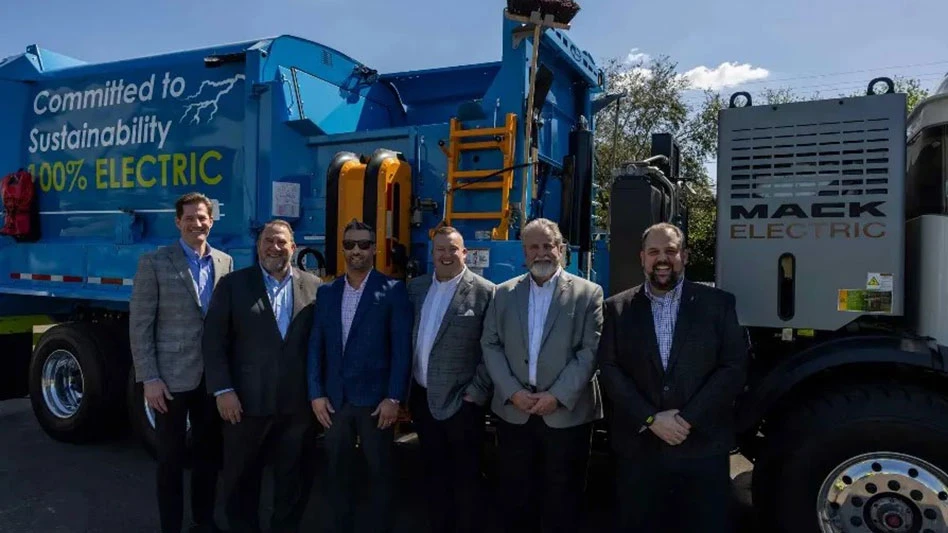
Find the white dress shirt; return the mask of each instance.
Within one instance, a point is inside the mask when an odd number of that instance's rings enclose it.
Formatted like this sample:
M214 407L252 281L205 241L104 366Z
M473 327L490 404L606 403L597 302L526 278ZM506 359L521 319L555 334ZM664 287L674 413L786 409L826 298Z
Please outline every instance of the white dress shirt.
M358 288L352 287L347 276L344 281L344 291L341 308L341 315L343 332L342 339L344 351L353 320L371 271L363 280Z
M545 324L549 309L551 305L555 286L558 281L561 269L557 267L557 270L551 278L541 286L537 284L532 275L527 275L530 279L529 318L528 332L529 336L529 384L536 386L537 363Z
M466 266L460 274L449 280L442 282L432 275L432 283L427 293L422 309L417 339L413 369L413 376L417 383L423 387L427 388L427 374L430 352L444 317L461 279L466 270Z

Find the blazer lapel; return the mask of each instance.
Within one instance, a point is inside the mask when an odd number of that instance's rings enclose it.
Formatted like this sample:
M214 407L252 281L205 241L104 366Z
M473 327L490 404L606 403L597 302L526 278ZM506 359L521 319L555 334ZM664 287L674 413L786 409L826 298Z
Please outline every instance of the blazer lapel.
M252 291L258 295L263 304L266 314L266 318L272 329L272 333L276 335L276 338L282 341L282 337L273 307L272 307L263 276L263 272L258 262L256 270L252 272L251 276Z
M540 346L542 352L542 346L546 341L553 328L553 325L557 319L561 311L567 304L571 294L572 280L565 271L561 271L560 275L552 296L552 304L548 311L544 326L543 334Z
M173 267L183 282L188 292L192 297L195 304L200 308L200 301L196 292L193 279L191 275L189 266L184 252L179 243L176 242L171 248L170 253Z
M377 279L377 275L375 270L371 270L363 282L364 287L349 331L350 337L356 331L360 322L374 298L374 293L376 289ZM348 283L344 275L343 277L344 283Z
M446 311L440 323L439 329L432 344L435 345L440 341L453 317L458 313L461 303L472 286L472 282L468 273L466 273L459 282L458 286Z
M633 317L635 326L640 327L641 331L644 336L644 348L647 354L660 373L664 374L665 370L662 364L660 352L655 331L654 322L651 306L651 302L646 294L644 285L643 284L634 297L633 304Z
M518 284L516 290L518 315L520 320L522 336L524 343L524 352L529 354L530 350L529 333L529 310L530 284L529 274L525 274Z
M291 318L291 324L293 323L298 315L305 306L305 295L304 293L305 289L303 285L303 277L297 269L291 267L293 271L293 284L292 288L293 292L293 310Z
M431 288L431 279L427 278L424 284L424 289L418 289L416 294L412 294L413 300L413 310L415 318L413 322L412 344L413 348L417 345L417 339L421 320L421 316L424 303ZM431 275L425 275L426 277Z
M223 260L220 253L212 249L211 253L213 261L214 269L214 287L216 287L218 283L223 276L224 265Z
M668 371L670 373L674 366L677 360L692 323L692 314L695 308L695 296L692 291L687 282L683 282L682 287L678 311L671 349L669 354Z

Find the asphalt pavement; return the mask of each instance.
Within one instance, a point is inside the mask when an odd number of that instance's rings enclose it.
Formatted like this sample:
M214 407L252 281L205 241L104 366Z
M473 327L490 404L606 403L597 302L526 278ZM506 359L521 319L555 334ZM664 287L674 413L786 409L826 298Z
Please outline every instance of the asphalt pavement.
M45 434L35 420L27 398L0 402L0 533L144 533L157 531L158 518L155 497L154 462L131 434L88 445L71 445L54 441ZM419 477L420 468L417 447L409 443L398 447L399 489L396 494L396 532L424 533L424 493L437 488L425 487ZM587 506L588 522L585 531L606 531L614 508L608 466L594 458L590 467ZM325 531L326 504L321 479L317 477L304 520L305 530ZM747 486L749 463L735 456L732 460L732 477L737 477L738 485ZM269 483L265 481L261 516L266 521L269 510L266 504L270 491ZM489 526L499 519L489 504L484 513ZM744 533L752 531L747 519L742 519ZM747 503L747 496L738 491L739 500ZM750 513L747 508L738 507L742 514Z

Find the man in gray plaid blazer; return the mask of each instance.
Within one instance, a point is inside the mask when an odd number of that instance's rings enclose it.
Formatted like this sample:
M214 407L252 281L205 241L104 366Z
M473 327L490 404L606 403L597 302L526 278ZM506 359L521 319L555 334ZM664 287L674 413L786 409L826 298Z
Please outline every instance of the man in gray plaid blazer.
M214 399L208 395L205 385L202 347L203 321L214 289L221 278L233 270L233 257L209 246L207 239L213 223L213 205L207 197L198 193L188 193L177 200L175 221L181 235L178 241L141 255L135 277L130 305L130 344L137 383L143 383L145 401L155 412L157 455L157 494L162 532L180 532L183 519L183 469L186 447L186 421L190 414L194 460L191 479L192 532L218 531L213 520L220 448L220 421Z
M493 297L494 284L466 268L465 263L466 251L462 235L455 228L443 227L436 231L432 241L434 272L409 280L408 291L414 310L412 384L409 397L409 407L419 436L428 488L428 505L432 532L441 533L483 530L476 521L482 511L479 485L481 448L485 418L485 407L490 395L491 384L483 360L480 340L484 315Z

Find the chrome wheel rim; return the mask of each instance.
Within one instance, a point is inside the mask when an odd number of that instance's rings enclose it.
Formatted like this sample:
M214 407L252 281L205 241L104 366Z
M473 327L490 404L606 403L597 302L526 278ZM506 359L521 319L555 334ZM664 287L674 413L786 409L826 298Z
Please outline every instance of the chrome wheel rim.
M81 368L75 356L69 351L62 349L58 349L51 353L44 363L42 371L42 390L44 402L48 410L56 417L62 419L67 419L75 415L81 404L84 387L84 380Z
M156 417L155 410L148 405L147 400L143 400L143 407L145 412L146 418L152 430L156 430ZM186 431L190 431L191 428L190 417L188 414L186 417Z
M932 533L948 530L948 473L917 457L898 453L876 452L855 457L839 465L824 481L817 500L817 508L821 531L825 533Z

